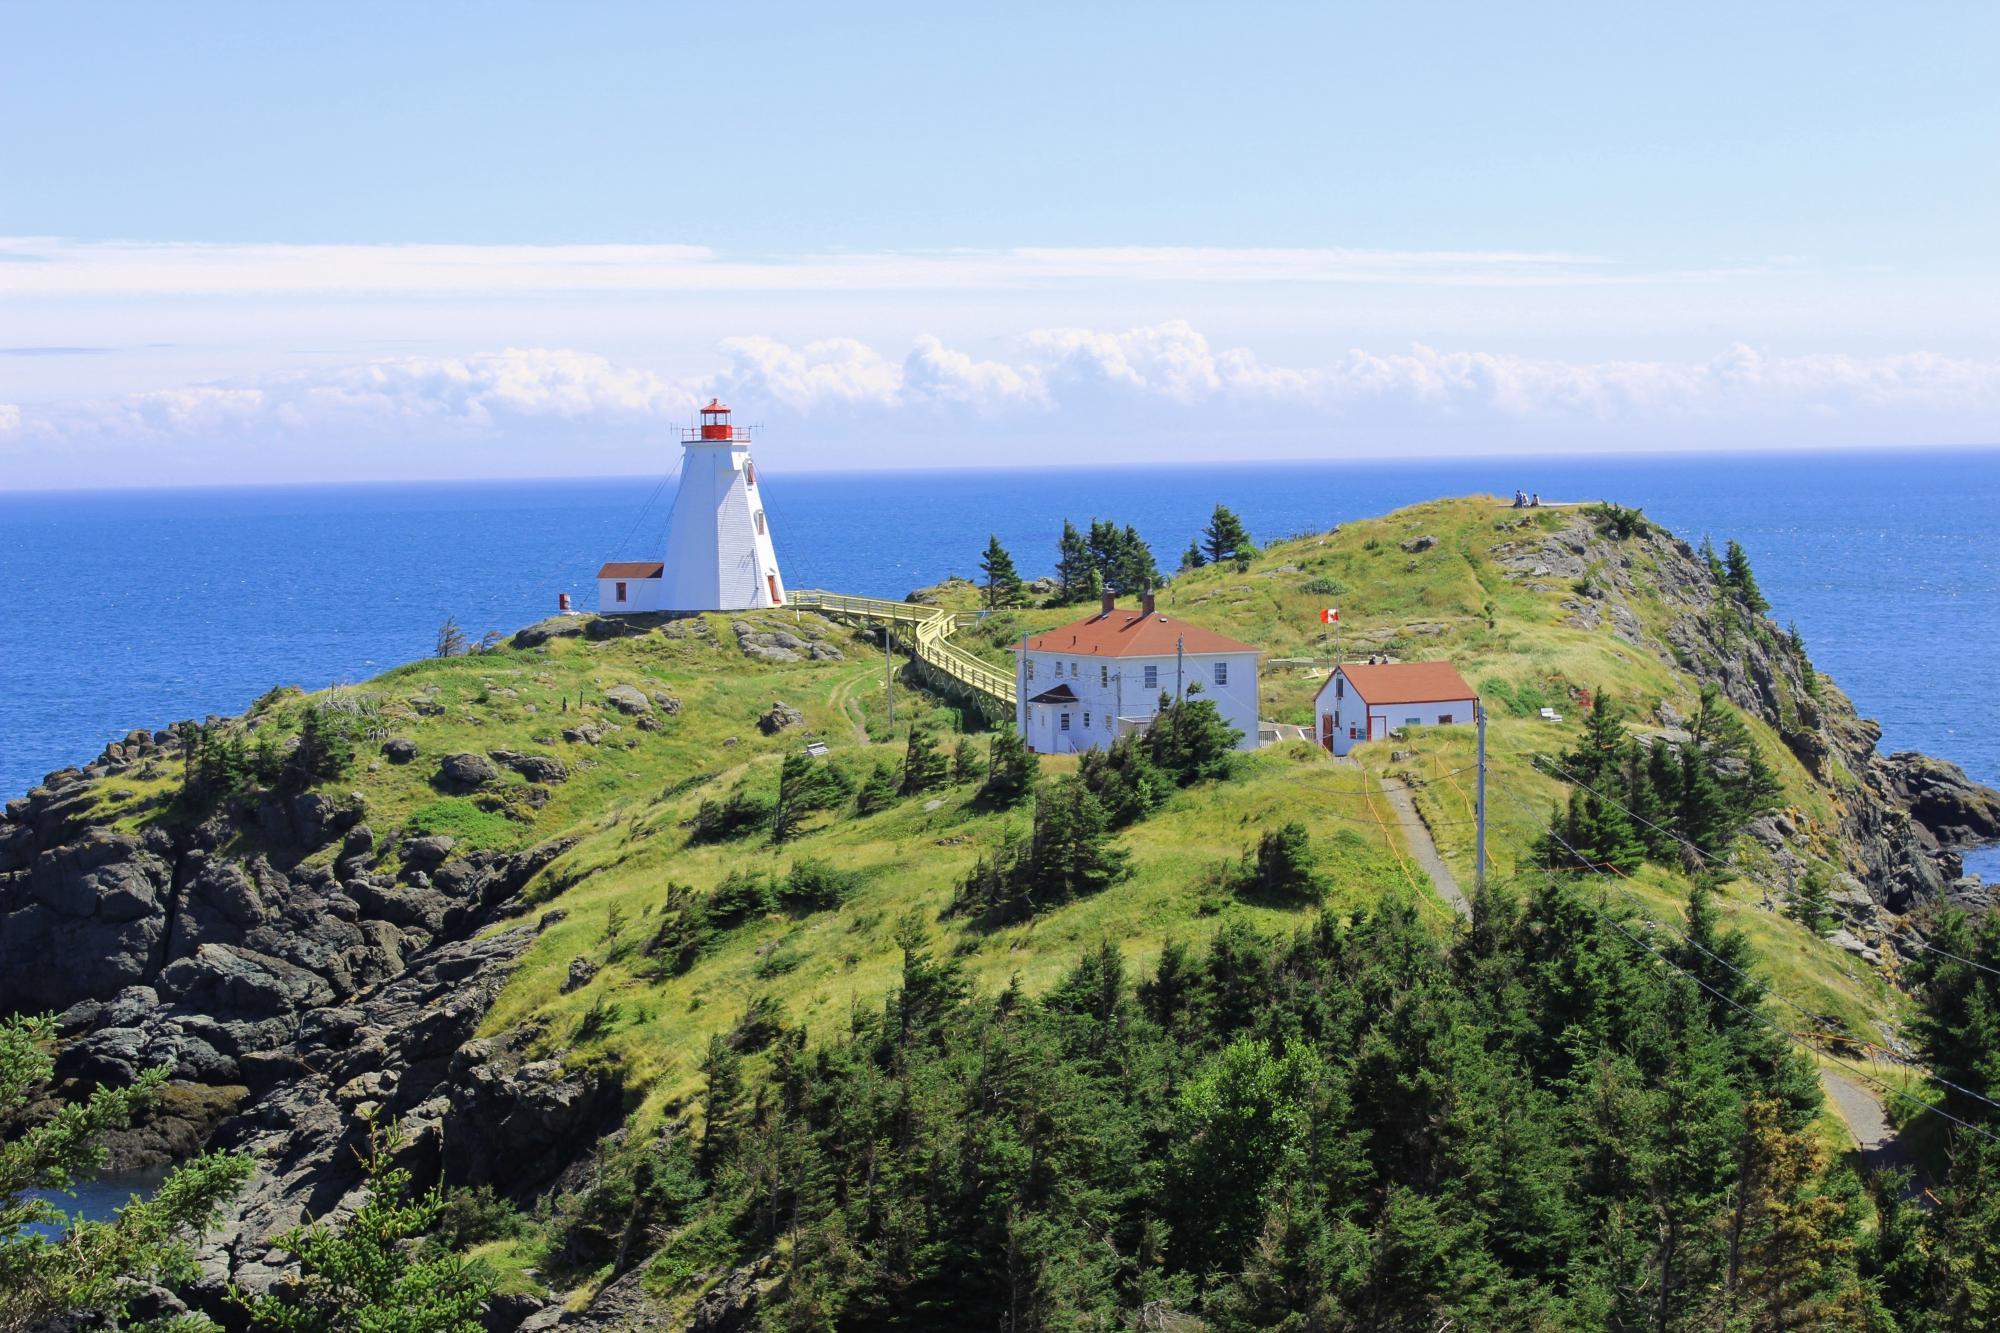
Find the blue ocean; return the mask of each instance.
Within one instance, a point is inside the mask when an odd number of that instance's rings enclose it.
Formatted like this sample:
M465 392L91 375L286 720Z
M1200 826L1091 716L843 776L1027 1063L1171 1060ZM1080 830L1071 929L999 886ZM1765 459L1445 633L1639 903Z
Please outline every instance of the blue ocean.
M2000 452L1902 450L1870 454L1396 460L1373 462L767 475L762 480L788 584L890 596L973 568L991 531L1030 576L1049 569L1063 518L1133 522L1168 566L1218 501L1236 509L1259 540L1327 527L1442 494L1523 489L1561 500L1608 498L1639 507L1687 537L1741 540L1780 621L1796 621L1813 656L1883 728L1885 749L1919 748L1956 760L1983 781L2000 783L2000 719L1990 688L2000 656ZM472 634L510 630L552 612L563 590L592 605L594 568L607 557L643 558L657 546L672 495L656 478L0 494L0 800L25 792L50 769L87 760L130 728L240 710L272 684L353 681L430 651L439 621L451 614Z

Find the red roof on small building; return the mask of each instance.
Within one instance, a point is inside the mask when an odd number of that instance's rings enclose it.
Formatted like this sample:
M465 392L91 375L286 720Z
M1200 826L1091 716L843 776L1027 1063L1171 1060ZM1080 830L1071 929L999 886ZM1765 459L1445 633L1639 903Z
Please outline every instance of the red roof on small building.
M624 561L611 561L602 565L596 577L603 579L643 579L663 577L664 562Z
M1114 608L1030 638L1026 644L1029 651L1068 653L1103 657L1172 656L1178 641L1188 654L1257 653L1258 649L1195 624L1155 612L1151 616L1137 609Z
M1384 664L1342 664L1340 669L1354 692L1370 705L1458 701L1476 699L1476 693L1448 661Z

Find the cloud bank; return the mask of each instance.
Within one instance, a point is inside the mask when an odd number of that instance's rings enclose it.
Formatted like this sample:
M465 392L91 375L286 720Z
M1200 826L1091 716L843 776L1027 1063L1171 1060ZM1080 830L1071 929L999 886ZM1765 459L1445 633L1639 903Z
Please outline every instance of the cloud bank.
M1829 354L1781 356L1735 345L1704 361L1571 361L1416 346L1395 353L1353 350L1319 364L1278 365L1243 347L1218 348L1188 322L1173 321L1120 331L1054 327L1022 334L984 358L925 336L899 356L850 338L794 344L766 337L731 338L720 345L721 368L698 374L639 368L576 349L517 348L460 357L400 357L246 382L208 384L39 406L0 404L0 455L23 463L31 484L83 484L100 478L98 459L138 458L155 445L241 454L247 441L268 459L288 445L337 443L336 458L400 459L397 468L349 475L504 475L638 469L658 457L629 451L633 440L656 445L713 393L733 402L749 421L768 421L823 466L904 465L974 460L939 443L977 442L977 462L1077 461L1080 438L1102 458L1182 458L1390 452L1422 439L1443 453L1543 446L1606 448L1687 444L1979 443L2000 408L2000 363L1918 352L1869 358ZM66 458L88 474L65 483Z

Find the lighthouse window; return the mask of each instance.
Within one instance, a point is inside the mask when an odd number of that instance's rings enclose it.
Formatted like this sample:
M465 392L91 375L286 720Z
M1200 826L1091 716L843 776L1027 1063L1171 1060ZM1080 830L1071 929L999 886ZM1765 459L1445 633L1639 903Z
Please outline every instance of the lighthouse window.
M746 486L754 487L756 484L756 475L754 467L754 463L746 459L744 469Z
M761 510L755 511L754 520L756 530L759 535L764 535L766 532L766 524L764 512Z
M1213 675L1214 683L1218 685L1228 685L1228 664L1223 661L1218 661L1213 664Z

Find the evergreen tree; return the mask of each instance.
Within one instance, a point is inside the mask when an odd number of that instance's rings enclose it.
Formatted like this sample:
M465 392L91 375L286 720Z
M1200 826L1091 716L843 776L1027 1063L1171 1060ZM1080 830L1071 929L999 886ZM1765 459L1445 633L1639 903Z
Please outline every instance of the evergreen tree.
M1136 594L1158 587L1162 581L1160 573L1150 548L1133 526L1127 525L1119 536L1119 557L1115 579L1107 574L1106 585L1123 594Z
M961 737L954 749L952 760L952 782L963 783L976 781L982 777L986 768L978 753L976 747L970 737Z
M1190 697L1177 702L1163 692L1155 718L1144 734L1144 745L1152 764L1178 785L1187 786L1201 781L1225 779L1233 772L1235 747L1242 738L1239 731L1228 724L1212 701Z
M946 784L949 776L949 761L934 737L927 729L913 725L908 735L901 790L904 796L919 794Z
M337 779L352 765L354 757L352 729L348 718L319 705L308 705L303 713L298 743L292 753L292 775L299 785L308 786Z
M1238 517L1224 505L1217 504L1201 536L1204 553L1210 562L1222 563L1233 559L1237 547L1248 542L1248 535Z
M1060 539L1055 574L1057 582L1057 601L1061 604L1071 604L1093 595L1090 583L1095 567L1092 549L1071 521L1065 519Z
M1135 735L1119 736L1108 749L1086 751L1079 760L1078 775L1086 786L1099 800L1112 827L1123 827L1146 817L1166 799L1172 787L1171 780L1153 763L1143 742Z
M1725 565L1714 549L1711 539L1704 533L1699 553L1700 557L1714 582L1726 588L1728 575Z
M1075 773L1054 782L1037 799L1032 839L1028 846L1026 871L1035 901L1039 906L1093 895L1129 874L1129 853L1115 845L1103 807Z
M1316 904L1323 898L1325 890L1306 828L1299 821L1288 821L1278 828L1264 830L1241 878L1240 889L1266 903L1292 905Z
M48 1197L102 1167L107 1160L106 1137L156 1101L167 1071L155 1068L127 1087L98 1086L84 1102L67 1105L50 1118L29 1115L29 1102L54 1074L55 1023L46 1017L0 1017L0 1329L95 1326L91 1316L120 1316L149 1285L174 1286L192 1277L195 1244L254 1171L249 1157L209 1152L180 1165L146 1200L134 1199L104 1221L67 1217Z
M1191 539L1189 545L1182 555L1178 568L1183 573L1203 567L1208 561L1197 539Z
M1249 561L1256 553L1249 535L1238 516L1225 506L1217 504L1201 537L1202 550L1211 563L1233 562L1241 569L1247 567Z
M392 1164L397 1142L380 1131L373 1133L366 1168L367 1197L351 1218L336 1226L324 1220L293 1228L273 1238L272 1245L297 1257L299 1277L264 1295L249 1298L232 1287L230 1297L242 1308L252 1327L287 1333L478 1333L495 1283L494 1273L431 1237L447 1204L441 1187L410 1199L412 1172Z
M1025 599L1025 586L1016 569L1012 557L999 543L996 535L990 535L988 546L979 563L985 604L989 609L1019 606Z
M786 754L783 761L777 795L771 813L771 834L773 842L783 842L796 834L805 816L812 812L826 810L844 802L852 789L850 781L840 769L803 752Z
M1625 711L1609 694L1599 693L1586 716L1584 732L1575 748L1563 756L1561 763L1567 780L1590 789L1600 795L1616 795L1623 785L1629 755L1633 744L1625 729Z
M1011 728L1005 728L994 734L989 744L989 755L986 779L980 789L980 798L996 805L1009 806L1026 799L1033 791L1039 770L1036 758L1027 748L1024 738Z
M878 761L860 788L856 801L856 813L863 816L875 813L895 803L901 793L902 777L901 770L887 759Z
M1644 862L1645 850L1630 821L1623 812L1583 788L1572 788L1566 805L1555 808L1549 827L1534 846L1535 863L1543 868L1563 870L1633 872Z
M1771 609L1756 583L1745 549L1733 539L1727 543L1724 565L1724 582L1732 594L1753 614L1761 615Z

